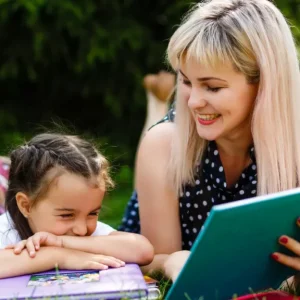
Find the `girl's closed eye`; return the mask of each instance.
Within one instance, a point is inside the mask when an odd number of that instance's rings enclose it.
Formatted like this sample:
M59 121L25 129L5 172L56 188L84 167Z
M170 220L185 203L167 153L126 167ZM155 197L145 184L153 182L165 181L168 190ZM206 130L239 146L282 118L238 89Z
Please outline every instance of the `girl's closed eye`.
M75 215L73 214L69 214L71 213L67 214L64 214L58 215L59 217L64 218L71 218Z
M97 211L96 212L92 212L88 215L93 216L99 216L99 213L101 212Z
M183 79L182 80L183 84L187 86L191 86L191 82L189 80Z

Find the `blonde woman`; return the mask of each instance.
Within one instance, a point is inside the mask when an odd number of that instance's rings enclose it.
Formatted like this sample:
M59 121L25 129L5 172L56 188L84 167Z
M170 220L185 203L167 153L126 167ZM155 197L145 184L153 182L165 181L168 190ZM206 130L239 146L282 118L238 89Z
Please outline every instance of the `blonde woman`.
M136 181L138 205L132 204L132 215L137 214L134 207L139 205L140 227L141 233L147 237L154 246L156 255L152 266L163 268L167 274L175 279L189 253L181 250L190 250L213 205L224 203L291 189L300 185L300 79L296 49L290 29L284 17L274 4L267 0L213 0L200 3L191 10L173 35L168 46L167 57L172 67L178 74L175 121L161 123L148 131L141 143L137 160ZM300 259L287 257L277 253L272 256L280 262L300 270ZM285 242L281 243L288 245L299 254L294 248L300 246L296 241ZM126 220L129 229L131 224Z

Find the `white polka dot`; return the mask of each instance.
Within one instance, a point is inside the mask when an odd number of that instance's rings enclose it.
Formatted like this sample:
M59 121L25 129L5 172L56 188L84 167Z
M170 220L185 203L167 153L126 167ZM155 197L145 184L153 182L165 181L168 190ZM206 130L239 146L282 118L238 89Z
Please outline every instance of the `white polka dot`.
M245 178L245 174L243 172L242 174L242 178Z
M200 194L203 194L203 190L200 190Z
M193 232L196 233L197 233L197 229L195 228L193 228Z
M227 186L227 183L225 181L223 185L226 189Z
M128 220L126 218L122 218L122 222L126 222Z
M192 246L192 242L190 241L188 242L189 246Z
M198 191L197 190L196 195L199 195L200 193L200 191Z
M213 178L213 176L214 175L210 174L210 178Z
M224 202L226 199L226 198L223 194L222 199Z
M245 193L244 190L240 190L239 192L241 196L242 195Z
M130 225L134 224L132 223L134 222L130 219L126 222Z
M238 183L236 183L235 188L239 187L238 186Z
M182 207L182 203L180 201L179 206Z
M207 216L211 215L210 214L210 212L207 212Z
M213 187L216 188L216 186L217 185L213 184Z
M182 227L186 227L188 225L186 224L182 224Z
M220 172L224 171L223 170L223 166L220 166L219 169Z
M215 202L214 198L211 199L213 203Z
M205 179L205 183L209 182L208 181L208 179Z
M189 220L190 218L190 221L192 221L194 220L193 216L190 216Z
M209 163L209 159L206 159L205 162L207 165Z
M252 169L255 170L256 170L256 165L252 165Z
M190 192L188 190L186 193L187 198L188 197L190 196Z
M211 188L208 184L207 189L209 192L211 189Z
M215 156L219 155L218 154L218 150L215 150L214 153Z
M191 207L191 205L192 204L188 203L186 205L187 208Z
M257 182L258 181L254 180L253 179L252 184L256 184Z
M136 211L131 211L131 215L134 216L136 215Z
M183 193L181 191L180 196L181 197L183 197Z
M186 231L186 234L188 234L190 233L189 229L186 229L185 233Z
M250 175L249 180L252 180L253 178L253 176L251 176Z
M140 205L137 203L135 203L134 206L136 208Z
M207 206L207 202L205 201L203 201L203 206Z
M198 208L198 204L196 202L194 205L195 208Z
M214 168L215 165L213 161L211 164L212 169L213 168Z
M256 190L252 190L251 193L252 194L256 194Z
M200 221L202 219L202 215L198 214L200 215L197 216Z
M210 152L210 145L208 148L208 152Z
M200 184L200 180L198 178L195 183L197 184L195 185L199 185Z
M220 183L220 179L218 178L216 178L216 182L219 183Z

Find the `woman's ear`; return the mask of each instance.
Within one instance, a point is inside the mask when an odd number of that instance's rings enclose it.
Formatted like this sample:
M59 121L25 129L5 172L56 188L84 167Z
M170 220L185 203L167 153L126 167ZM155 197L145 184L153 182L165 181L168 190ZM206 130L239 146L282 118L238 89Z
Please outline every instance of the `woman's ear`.
M21 192L18 192L15 197L16 197L16 201L19 209L22 214L25 218L29 218L28 217L30 213L30 200L27 195Z

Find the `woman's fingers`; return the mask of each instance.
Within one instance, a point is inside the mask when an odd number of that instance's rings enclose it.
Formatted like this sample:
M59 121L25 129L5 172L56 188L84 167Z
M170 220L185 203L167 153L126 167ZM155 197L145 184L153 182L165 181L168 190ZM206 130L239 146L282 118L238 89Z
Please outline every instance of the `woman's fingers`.
M299 271L300 269L300 258L296 257L292 257L281 253L276 252L271 255L272 258L280 263L281 263L287 266Z
M300 256L300 243L297 241L287 236L281 236L279 239L279 243L294 253L298 256Z

